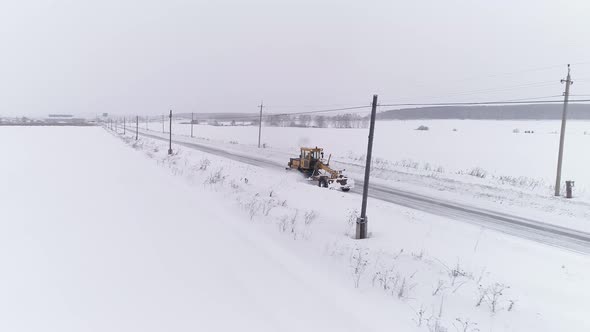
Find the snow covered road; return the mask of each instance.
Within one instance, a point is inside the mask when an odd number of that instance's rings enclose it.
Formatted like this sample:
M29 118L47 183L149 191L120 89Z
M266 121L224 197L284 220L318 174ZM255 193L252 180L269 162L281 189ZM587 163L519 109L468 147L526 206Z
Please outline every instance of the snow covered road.
M449 218L482 226L516 236L584 253L590 253L590 234L585 232L555 225L538 220L468 205L425 195L407 192L380 184L371 183L369 196L388 202ZM213 146L187 141L191 139L181 137L173 137L173 143L179 145L257 166L278 168L285 167L285 165L264 157L235 153ZM151 138L168 141L167 135L154 132L146 132L140 129L139 135ZM362 179L355 179L357 186L351 191L358 194L362 194Z
M0 136L3 142L13 141L21 144L3 144L3 161L0 165L2 214L0 228L0 331L323 331L371 331L371 305L351 289L341 289L295 254L242 221L243 217L227 205L169 175L166 170L145 161L140 155L129 153L128 148L100 128L5 128Z

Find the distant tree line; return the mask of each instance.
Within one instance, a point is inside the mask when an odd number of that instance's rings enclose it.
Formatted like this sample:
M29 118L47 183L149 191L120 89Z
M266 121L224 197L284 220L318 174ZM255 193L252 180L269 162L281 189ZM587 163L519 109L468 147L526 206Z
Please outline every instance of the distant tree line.
M282 127L306 127L329 128L364 128L368 127L369 121L368 117L363 117L358 114L352 113L345 113L332 116L320 115L311 115L307 114L299 115L289 115L285 114L269 115L263 117L263 124L267 126ZM258 125L258 119L251 122L254 125Z

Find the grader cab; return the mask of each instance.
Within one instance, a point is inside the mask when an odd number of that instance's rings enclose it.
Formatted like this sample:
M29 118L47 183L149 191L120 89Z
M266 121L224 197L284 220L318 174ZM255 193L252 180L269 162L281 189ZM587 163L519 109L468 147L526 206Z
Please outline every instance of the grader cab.
M324 157L324 153L322 148L308 148L302 147L298 158L290 158L288 165L288 169L296 169L307 175L310 180L318 181L318 186L323 187L340 189L345 192L350 190L353 186L352 180L344 176L340 170L333 170L329 165L331 156L329 156L327 160Z

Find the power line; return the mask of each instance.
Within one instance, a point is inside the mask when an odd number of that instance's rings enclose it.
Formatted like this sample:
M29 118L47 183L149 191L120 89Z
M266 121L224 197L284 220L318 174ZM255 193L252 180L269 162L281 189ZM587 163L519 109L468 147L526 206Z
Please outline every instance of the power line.
M549 70L563 67L565 64L560 64L558 65L554 65L539 67L534 67L526 69L519 70L511 72L498 73L494 74L486 74L470 76L465 77L446 81L449 83L456 83L489 78L495 78L515 75L532 72L537 72ZM416 82L411 85L416 86L424 86L427 85L423 82ZM579 64L587 64L584 62L580 62Z
M265 105L265 108L270 108L274 109L283 108L309 108L313 109L322 108L332 108L347 107L348 104L338 104L310 105L311 104L305 105L274 105L270 104L272 105Z
M571 63L571 65L586 65L590 64L590 61L584 61L586 62Z
M552 69L559 68L563 67L564 64L558 64L560 65L555 65L540 67L535 67L516 71L510 72L501 73L497 74L483 75L472 76L468 78L460 80L458 81L462 81L487 77L498 77L515 75L524 73L535 72L544 71Z
M314 114L323 113L338 112L350 110L367 109L372 106L368 105L366 106L355 106L339 108L331 109L316 110L300 112L286 113L276 113L266 114L262 117L273 117L297 115ZM255 119L259 118L259 115L244 115L246 116L234 117L228 117L227 120L244 120Z
M461 102L439 103L410 103L388 104L383 104L379 106L388 107L413 106L458 106L481 105L492 105L515 104L534 104L557 103L563 103L563 100L551 100L547 101L535 100L528 100L524 101L497 101L475 102ZM579 103L590 102L590 99L580 99L576 100L570 100L569 103Z
M546 66L538 67L527 68L511 72L507 72L494 74L486 74L470 76L456 79L447 80L446 83L450 83L450 84L469 81L486 79L487 78L498 78L517 75L525 73L536 72L540 72L549 70L553 70L558 68L562 68L566 64L558 64L554 65L550 65ZM445 96L419 96L408 98L404 98L402 99L426 98L441 98ZM421 86L427 86L426 82L414 82L410 84L416 87ZM590 61L584 61L580 62L572 63L572 65L586 65L590 64ZM461 92L455 95L466 94L472 94L470 93L461 93ZM578 78L578 82L586 80ZM539 85L535 87L542 87ZM531 88L534 86L527 86Z
M535 97L523 98L515 99L505 100L508 101L522 101L531 100L540 99L551 98L562 97L562 95L552 95L550 96L543 96ZM590 96L589 94L588 96Z
M507 72L495 74L488 74L478 75L467 77L460 79L452 81L453 82L458 82L471 80L475 79L495 77L509 76L526 73L533 72L537 72L549 70L559 68L564 68L562 67L568 64L563 63L561 64L551 65L539 67L528 68L511 72ZM586 65L590 64L590 61L583 61L581 62L571 63L572 66L577 65Z

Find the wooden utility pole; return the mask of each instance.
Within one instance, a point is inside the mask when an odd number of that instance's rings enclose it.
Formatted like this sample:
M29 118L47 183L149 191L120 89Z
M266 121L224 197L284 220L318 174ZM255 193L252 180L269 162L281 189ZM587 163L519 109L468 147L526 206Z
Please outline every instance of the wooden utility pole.
M194 117L194 113L195 112L191 113L191 138L193 138L193 133Z
M123 121L123 128L124 130L123 135L126 135L126 119L124 116Z
M568 72L567 76L565 80L561 79L561 83L566 83L564 97L564 102L561 127L559 148L558 157L557 171L555 187L555 196L560 196L560 187L562 166L562 162L564 146L565 132L566 128L567 110L569 95L570 85L574 84L571 79L570 70L570 64L568 64Z
M171 155L172 155L173 151L172 150L171 143L172 145L172 110L170 110L169 117L169 145L168 154Z
M366 214L367 202L369 183L371 162L375 123L378 95L373 95L370 126L369 130L368 143L366 158L365 174L364 181L362 202L361 211L361 215L357 218L356 225L356 239L365 239L368 234L368 218Z
M262 112L264 105L263 107L263 102L262 100L260 106L259 104L260 109L259 122L259 127L258 144L258 148L262 147L261 146L261 135L262 117Z
M135 140L138 140L138 132L139 122L139 118L140 117L136 116L136 135Z

